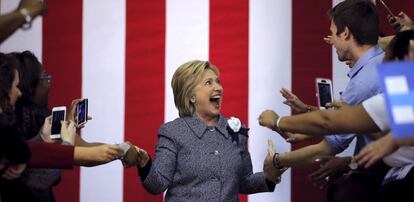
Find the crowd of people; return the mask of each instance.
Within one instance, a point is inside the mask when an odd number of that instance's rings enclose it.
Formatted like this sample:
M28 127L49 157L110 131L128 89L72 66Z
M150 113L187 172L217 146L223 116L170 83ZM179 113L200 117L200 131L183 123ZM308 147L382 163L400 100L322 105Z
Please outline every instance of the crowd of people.
M321 164L320 169L309 176L315 186L328 189L326 201L412 201L410 190L414 183L414 138L395 139L386 117L386 109L383 92L376 74L377 65L386 62L414 60L414 23L403 11L395 16L388 16L388 22L395 31L396 35L380 38L379 21L375 5L370 0L345 0L329 10L330 34L324 41L336 48L338 59L349 66L349 81L339 100L329 104L332 110L321 110L317 107L303 103L293 92L283 88L280 92L285 99L284 103L300 114L280 117L274 110L264 110L259 117L259 124L276 132L292 144L320 136L325 136L321 142L281 154L274 152L272 141L268 141L268 153L263 163L263 171L254 173L248 147L248 128L236 118L225 117L220 113L224 90L221 84L219 68L207 61L192 60L181 65L174 73L171 84L175 105L179 113L179 118L159 126L158 141L155 147L155 156L151 157L145 150L131 143L129 149L113 144L86 142L76 133L85 126L75 124L75 111L80 99L73 99L65 121L61 122L61 140L51 139L52 118L48 100L52 76L47 74L41 63L30 51L6 53L0 53L0 202L36 201L55 202L52 187L58 185L63 169L70 169L74 166L96 166L120 159L125 167L136 167L143 187L151 194L161 194L166 190L165 201L238 201L238 193L249 194L274 191L284 172L291 167ZM16 10L0 17L0 43L20 28L28 29L33 19L46 13L47 7L43 1L33 0L22 0ZM346 149L355 137L357 141L354 155L347 157L335 156ZM394 176L402 170L409 170L402 178Z

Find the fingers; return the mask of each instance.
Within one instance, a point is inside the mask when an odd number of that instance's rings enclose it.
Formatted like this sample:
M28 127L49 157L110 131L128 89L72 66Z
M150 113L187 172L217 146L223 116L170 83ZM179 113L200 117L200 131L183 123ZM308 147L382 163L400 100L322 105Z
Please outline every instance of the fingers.
M13 165L8 167L5 172L2 176L3 177L10 180L12 179L16 179L16 178L20 177L21 174L24 170L26 166L25 164L19 164L17 165Z
M272 140L268 139L268 152L269 154L273 154L274 152L274 146Z

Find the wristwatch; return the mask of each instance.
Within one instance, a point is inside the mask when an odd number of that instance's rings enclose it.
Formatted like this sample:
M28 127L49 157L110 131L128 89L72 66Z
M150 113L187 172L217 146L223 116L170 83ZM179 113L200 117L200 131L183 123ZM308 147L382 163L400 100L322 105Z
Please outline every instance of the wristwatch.
M32 21L32 17L30 16L29 11L25 8L23 8L19 10L19 12L24 18L25 22L22 26L22 30L23 29L25 30L30 28L31 26Z
M280 155L279 153L275 153L273 157L273 164L276 169L280 169L284 168L280 159Z

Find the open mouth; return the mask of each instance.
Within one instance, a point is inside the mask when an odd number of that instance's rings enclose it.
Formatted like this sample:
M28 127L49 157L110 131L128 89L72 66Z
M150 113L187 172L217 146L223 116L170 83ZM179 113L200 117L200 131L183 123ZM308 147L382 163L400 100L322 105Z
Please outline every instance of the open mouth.
M210 101L215 107L219 107L220 105L221 95L216 95L211 97L210 96Z

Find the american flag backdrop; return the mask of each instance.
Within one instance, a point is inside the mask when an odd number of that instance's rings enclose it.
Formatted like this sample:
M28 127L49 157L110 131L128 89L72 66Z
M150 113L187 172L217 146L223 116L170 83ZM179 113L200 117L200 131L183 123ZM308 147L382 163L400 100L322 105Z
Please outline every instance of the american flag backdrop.
M261 171L267 148L267 139L272 139L278 152L290 151L291 146L272 132L258 125L257 116L265 109L273 109L282 115L290 115L290 109L282 104L279 89L283 87L293 90L305 103L316 104L314 78L319 77L333 78L336 99L346 85L348 68L337 61L335 51L321 39L329 33L329 20L326 14L328 9L340 1L338 0L130 0L45 0L48 7L48 14L34 21L31 29L27 31L20 30L0 46L1 52L31 50L40 58L47 72L53 76L50 98L50 106L69 105L72 99L84 97L89 99L89 113L93 118L82 131L82 138L91 142L119 143L129 141L147 150L153 155L157 139L156 132L160 125L179 116L174 105L170 82L174 71L180 64L193 59L209 60L220 68L224 91L223 114L228 117L233 116L238 117L251 128L249 146L255 172ZM65 172L60 183L55 189L57 200L66 202L101 202L163 201L162 196L153 196L145 192L138 179L136 168L124 169L119 160L105 165L91 168L77 168ZM241 201L284 201L324 201L324 192L311 186L307 176L312 169L294 169L287 171L273 193L269 193L241 196ZM18 0L1 0L1 14L17 8ZM409 0L403 0L391 6L396 12L409 6ZM384 11L379 11L384 22ZM300 143L292 149L302 147Z

